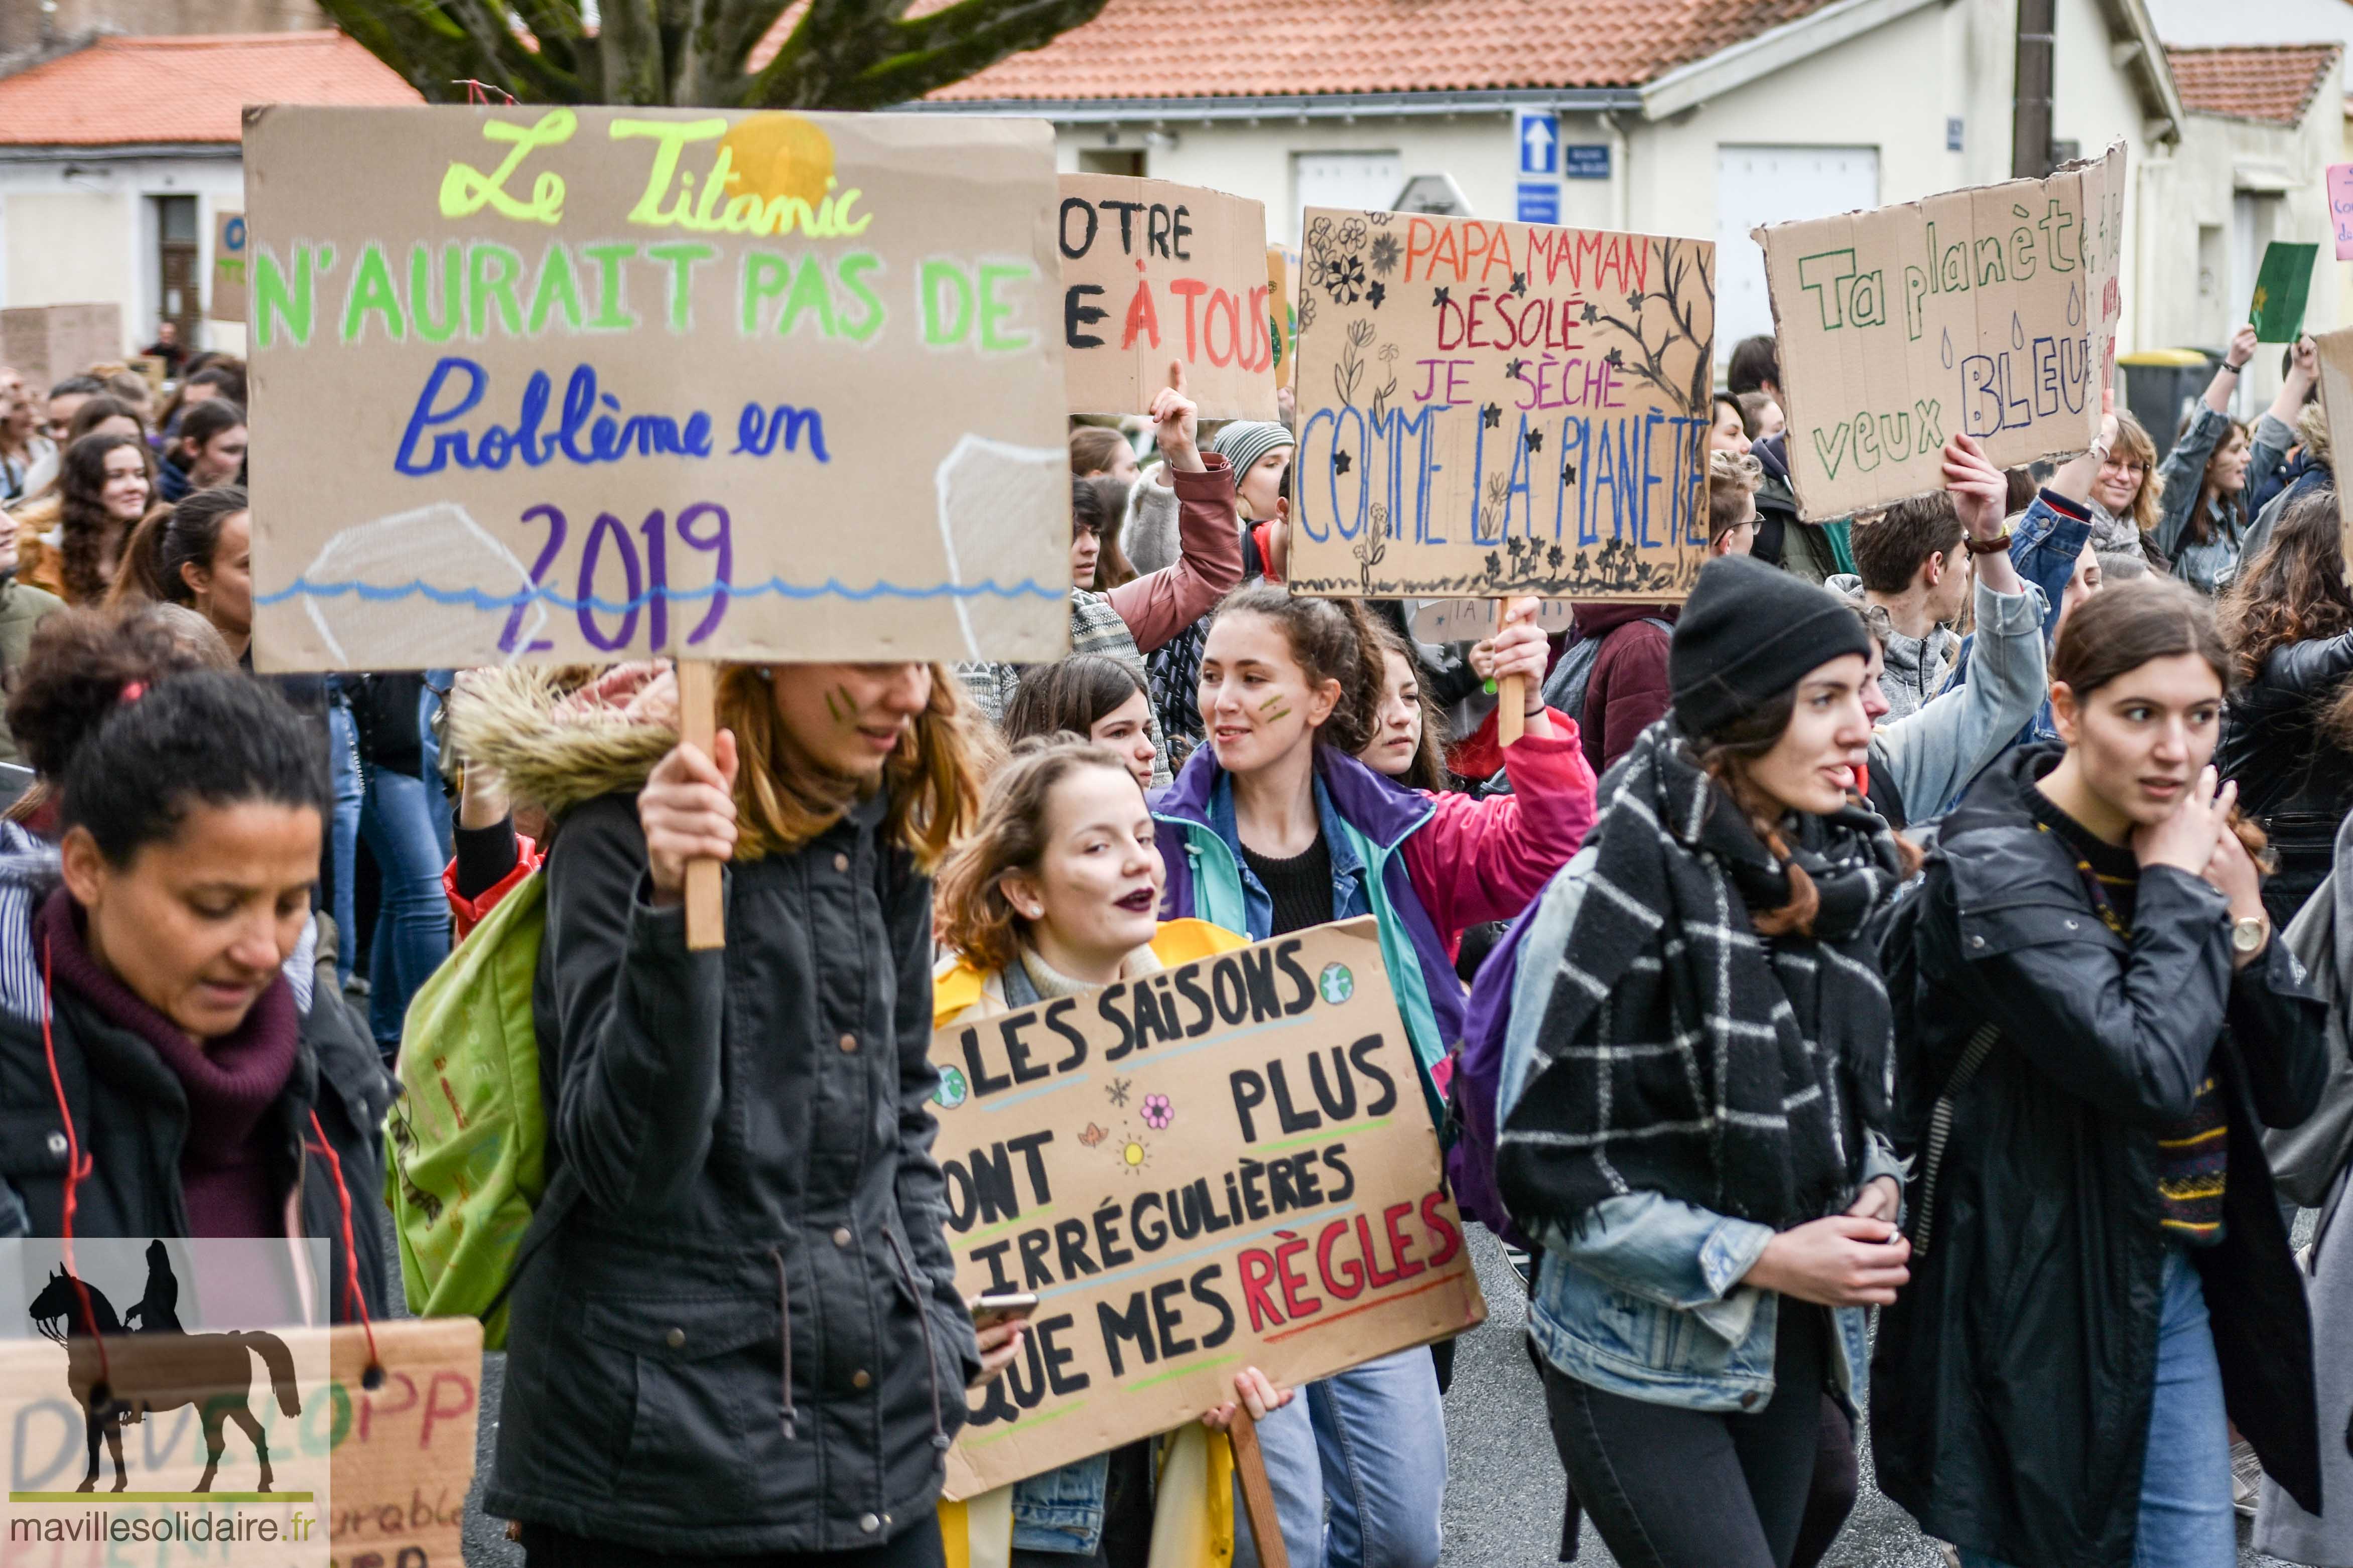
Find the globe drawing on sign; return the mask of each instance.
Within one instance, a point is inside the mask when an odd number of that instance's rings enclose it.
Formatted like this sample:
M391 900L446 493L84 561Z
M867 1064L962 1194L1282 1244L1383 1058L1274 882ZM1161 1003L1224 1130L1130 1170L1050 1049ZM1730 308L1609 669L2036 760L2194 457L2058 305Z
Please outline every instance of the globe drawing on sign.
M1335 1005L1345 1002L1353 994L1354 986L1352 972L1345 966L1336 963L1326 964L1319 976L1318 988L1324 1001Z
M957 1068L950 1066L941 1068L939 1086L933 1097L934 1102L943 1108L951 1110L960 1107L968 1097L968 1084L965 1074Z

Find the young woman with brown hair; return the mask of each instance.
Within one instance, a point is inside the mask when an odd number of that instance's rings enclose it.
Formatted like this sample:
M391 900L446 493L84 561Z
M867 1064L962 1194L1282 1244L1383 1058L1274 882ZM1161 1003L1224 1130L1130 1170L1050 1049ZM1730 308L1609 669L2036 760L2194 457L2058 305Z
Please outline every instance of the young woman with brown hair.
M1163 874L1152 817L1129 757L1065 732L1018 741L1012 758L992 777L977 826L942 868L938 892L940 942L947 952L935 975L934 1026L1013 1010L1244 946L1247 939L1198 920L1157 920ZM1008 1541L1015 1568L1141 1563L1145 1543L1182 1520L1212 1551L1231 1552L1231 1524L1218 1531L1204 1490L1230 1485L1230 1452L1220 1443L1192 1461L1207 1486L1178 1487L1174 1465L1162 1468L1156 1501L1147 1443L1092 1457L975 1500L946 1526L993 1536L996 1561ZM1292 1400L1253 1367L1233 1376L1234 1396L1261 1419ZM1234 1407L1229 1403L1203 1418L1212 1429L1227 1426ZM1042 1373L1033 1359L1023 1382L1033 1384Z
M20 579L56 594L73 605L100 603L118 568L127 538L155 500L153 456L142 437L119 435L90 435L75 441L66 451L60 474L56 536L20 542Z
M1014 744L1031 738L1067 733L1091 742L1122 756L1142 790L1152 789L1155 756L1149 695L1143 680L1124 661L1103 655L1075 654L1051 664L1035 667L1024 673L1002 723L1006 742Z
M2069 616L2052 658L2052 704L2062 746L2022 749L1983 776L1945 820L1921 889L1895 923L1885 953L1897 1010L1896 1145L1916 1158L1911 1216L1915 1282L1881 1318L1871 1421L1879 1485L1974 1568L2225 1568L2237 1560L2228 1428L2234 1421L2279 1486L2316 1510L2319 1461L2310 1324L2260 1136L2308 1116L2327 1076L2322 1007L2265 914L2252 830L2234 830L2235 791L2209 766L2232 667L2203 602L2185 586L2148 577L2104 590Z
M987 1373L945 1246L943 1180L931 1156L932 870L970 816L974 797L958 686L944 669L909 663L732 666L720 679L720 733L712 752L575 708L606 775L627 779L614 756L659 757L649 773L565 812L545 861L547 920L534 996L551 1121L551 1187L538 1223L543 1241L514 1286L507 1400L488 1509L518 1521L533 1564L656 1563L754 1553L771 1563L891 1568L942 1562L934 1506L967 1383ZM726 947L690 951L681 904L688 861L725 860ZM460 746L522 785L518 760L562 742L469 732Z
M1526 920L1510 969L1481 977L1481 994L1507 986L1509 1020L1497 1098L1496 1183L1513 1220L1541 1247L1528 1319L1573 1508L1589 1515L1618 1560L1665 1568L1787 1568L1806 1519L1828 1394L1852 1407L1863 1389L1866 1308L1887 1303L1904 1281L1906 1247L1894 1229L1902 1171L1884 1138L1890 1011L1873 951L1880 917L1916 859L1856 797L1873 732L1864 700L1871 641L1843 600L1747 556L1708 562L1677 623L1669 656L1672 719L1647 730L1625 757L1589 841Z
M2227 704L2223 736L2214 756L2219 773L2238 785L2240 809L2263 826L2278 868L2264 882L2263 902L2275 926L2284 926L2331 870L2337 832L2353 801L2353 758L2326 721L2353 670L2353 596L2345 586L2341 527L2335 495L2325 488L2295 497L2282 514L2264 550L2225 593L2217 609L2218 626L2230 652L2237 685Z

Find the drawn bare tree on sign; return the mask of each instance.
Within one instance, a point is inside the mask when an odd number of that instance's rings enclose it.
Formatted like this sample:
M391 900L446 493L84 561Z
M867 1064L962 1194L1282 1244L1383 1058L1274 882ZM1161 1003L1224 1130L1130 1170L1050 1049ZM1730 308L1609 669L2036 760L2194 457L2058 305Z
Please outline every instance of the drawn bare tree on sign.
M1628 293L1626 317L1587 303L1582 315L1587 324L1609 324L1629 340L1640 360L1630 357L1623 346L1612 348L1608 357L1613 364L1651 385L1688 417L1706 408L1712 394L1713 284L1708 254L1688 239L1657 239L1659 288ZM1655 300L1663 305L1667 321L1653 345L1647 302ZM1679 370L1671 363L1688 351L1693 356L1689 369Z
M1359 563L1361 586L1368 596L1373 594L1373 575L1375 569L1387 554L1388 529L1388 509L1385 503L1375 502L1370 508L1368 525L1351 552Z

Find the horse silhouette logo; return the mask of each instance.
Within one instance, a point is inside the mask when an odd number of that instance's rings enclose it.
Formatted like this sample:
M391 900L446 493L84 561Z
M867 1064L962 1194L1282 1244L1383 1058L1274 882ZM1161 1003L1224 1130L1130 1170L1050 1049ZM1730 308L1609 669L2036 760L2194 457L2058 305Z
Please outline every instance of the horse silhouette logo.
M121 1429L149 1413L195 1405L201 1411L207 1461L195 1492L210 1492L225 1449L224 1423L234 1421L253 1442L259 1466L259 1492L272 1490L272 1474L264 1430L250 1408L251 1354L262 1357L284 1415L300 1415L301 1405L292 1357L281 1339L262 1331L187 1333L177 1316L178 1284L164 1243L156 1239L147 1248L148 1275L142 1299L119 1317L105 1293L58 1267L31 1303L28 1313L39 1333L69 1350L69 1390L84 1412L88 1453L88 1471L76 1490L92 1492L99 1472L101 1435L114 1461L116 1492L126 1489Z

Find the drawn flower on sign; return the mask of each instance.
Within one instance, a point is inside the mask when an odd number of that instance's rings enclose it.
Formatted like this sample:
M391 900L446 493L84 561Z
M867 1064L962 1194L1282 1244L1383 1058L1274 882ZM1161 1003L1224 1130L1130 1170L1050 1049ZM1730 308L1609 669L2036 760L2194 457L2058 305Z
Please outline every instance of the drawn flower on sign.
M1395 236L1385 233L1373 237L1370 252L1370 265L1375 273L1385 278L1394 271L1401 258L1401 247Z
M1484 558L1483 564L1486 574L1490 579L1501 576L1502 571L1502 560L1498 553L1491 551Z
M1373 592L1373 572L1387 554L1388 512L1385 503L1376 502L1370 507L1368 523L1352 552L1359 563L1361 586L1368 595Z
M1550 570L1556 574L1560 571L1564 563L1565 554L1562 545L1556 542L1549 548L1546 553L1546 563Z
M1352 217L1343 222L1338 230L1338 244L1343 249L1353 250L1364 243L1367 234L1366 225L1361 217Z
M1593 324L1599 320L1599 312L1597 307L1588 302L1584 307L1581 319L1585 324Z
M1336 304L1352 305L1363 296L1366 281L1363 261L1359 256L1348 254L1334 258L1326 267L1323 287Z
M1172 1123L1174 1116L1173 1106L1168 1097L1163 1094L1152 1093L1145 1096L1141 1107L1141 1114L1146 1125L1155 1131L1164 1131Z
M1629 310L1632 311L1638 312L1642 309L1641 303L1643 296L1639 290L1629 294L1627 298Z
M1313 293L1303 293L1297 301L1295 311L1295 332L1303 334L1314 323L1316 311L1316 302Z
M1374 226L1385 229L1389 226L1395 215L1388 211L1374 211L1366 215L1370 222Z
M1366 291L1366 301L1376 310L1379 309L1385 300L1387 291L1386 285L1379 281L1373 281Z
M1543 440L1543 432L1539 429L1532 427L1525 432L1525 442L1527 450L1532 454L1541 450Z

